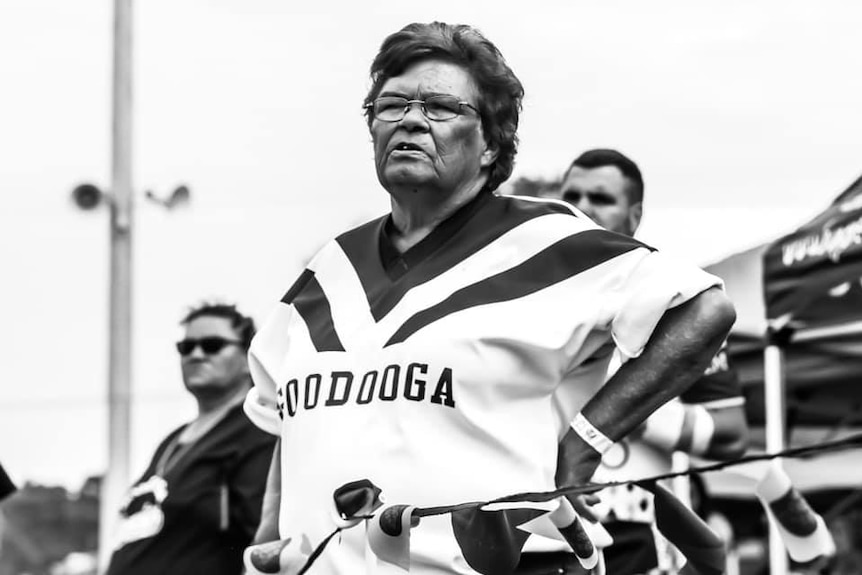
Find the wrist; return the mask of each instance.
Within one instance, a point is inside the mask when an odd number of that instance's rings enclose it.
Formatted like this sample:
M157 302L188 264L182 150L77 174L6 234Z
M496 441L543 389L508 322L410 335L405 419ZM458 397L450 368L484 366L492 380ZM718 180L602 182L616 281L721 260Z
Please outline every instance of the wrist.
M575 433L597 454L599 459L607 451L612 447L614 442L588 420L580 411L571 422L570 426Z

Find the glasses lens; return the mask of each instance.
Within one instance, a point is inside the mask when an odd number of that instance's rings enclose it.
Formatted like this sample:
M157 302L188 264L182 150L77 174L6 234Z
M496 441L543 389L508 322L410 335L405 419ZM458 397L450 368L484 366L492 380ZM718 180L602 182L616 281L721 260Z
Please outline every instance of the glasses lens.
M392 97L381 97L374 101L373 108L375 118L379 120L389 122L398 121L403 118L407 106L408 100L404 98L391 96Z
M185 339L177 342L176 347L179 353L184 356L190 354L194 349L197 345L197 341Z
M224 347L230 343L230 342L224 339L216 337L206 337L199 340L199 343L203 352L207 354L214 354L220 352Z
M185 339L177 342L176 347L179 353L184 356L191 354L196 347L200 346L201 350L206 354L215 354L219 352L228 345L238 343L233 341L227 340L222 337L206 337L199 339Z
M440 121L452 119L460 114L461 105L458 99L452 96L432 96L425 100L424 108L428 119Z

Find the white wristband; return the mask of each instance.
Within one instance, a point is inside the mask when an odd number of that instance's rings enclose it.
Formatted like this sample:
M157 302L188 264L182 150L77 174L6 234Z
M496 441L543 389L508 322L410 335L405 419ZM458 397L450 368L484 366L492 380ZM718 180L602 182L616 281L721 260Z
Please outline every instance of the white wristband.
M613 446L613 442L593 425L579 412L570 425L575 432L598 453L603 454Z

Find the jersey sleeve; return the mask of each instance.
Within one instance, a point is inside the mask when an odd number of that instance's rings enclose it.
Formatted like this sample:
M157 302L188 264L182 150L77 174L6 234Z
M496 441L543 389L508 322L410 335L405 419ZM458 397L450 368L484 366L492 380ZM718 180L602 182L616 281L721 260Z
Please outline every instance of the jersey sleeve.
M730 363L726 341L703 375L684 393L680 397L683 402L690 404L700 404L707 408L719 409L729 407L741 406L745 403L737 372Z
M644 249L630 255L640 258L627 275L618 292L610 299L613 308L610 312L612 316L611 331L614 341L625 358L635 358L641 354L655 327L665 312L688 301L712 286L724 287L721 279L695 266L680 262L659 252L653 251L643 254Z
M285 356L290 339L285 336L293 309L290 305L280 304L253 339L248 358L250 371L254 385L247 395L244 404L244 411L251 421L259 428L273 435L280 435L282 422L278 406L277 387L275 370Z

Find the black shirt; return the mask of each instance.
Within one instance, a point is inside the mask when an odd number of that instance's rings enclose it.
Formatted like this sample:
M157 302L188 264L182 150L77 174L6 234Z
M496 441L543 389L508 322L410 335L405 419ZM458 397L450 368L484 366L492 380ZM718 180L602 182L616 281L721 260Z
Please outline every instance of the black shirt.
M145 473L130 491L131 496L122 513L126 523L143 520L147 527L142 533L146 536L127 543L114 552L107 575L239 575L242 571L242 552L251 540L259 522L263 493L276 438L258 429L247 419L240 406L236 406L210 431L188 447L177 447L177 440L184 426L171 433L157 449Z

